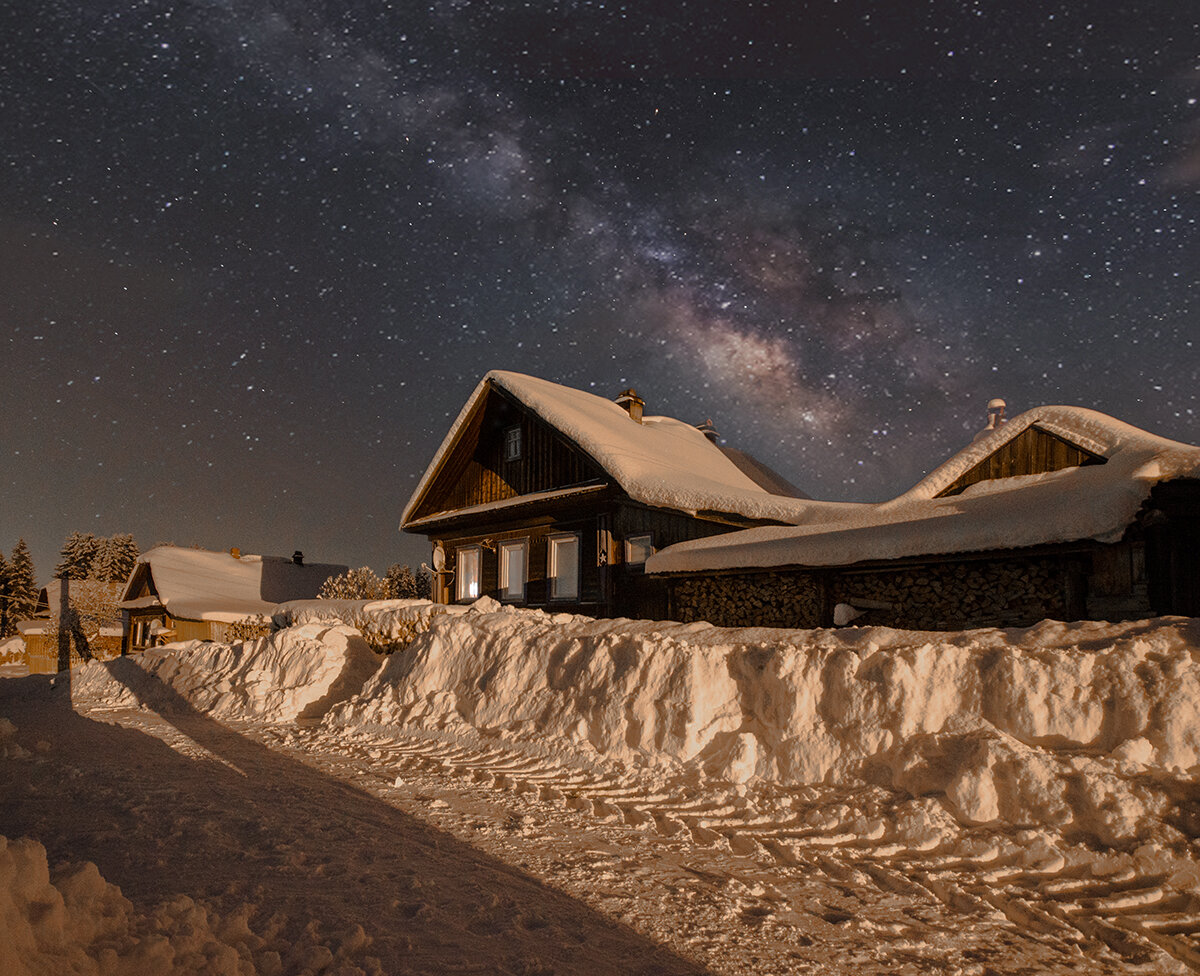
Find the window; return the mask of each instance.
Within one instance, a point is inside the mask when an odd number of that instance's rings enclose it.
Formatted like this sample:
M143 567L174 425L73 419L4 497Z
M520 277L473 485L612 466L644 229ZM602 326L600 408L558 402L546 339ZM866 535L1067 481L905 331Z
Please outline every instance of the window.
M481 551L479 547L459 548L456 553L456 600L476 599L480 596L481 560Z
M506 429L504 435L504 462L519 460L522 455L522 445L521 428L519 426Z
M580 553L580 537L577 533L548 536L548 574L550 582L550 599L555 600L571 600L579 598Z
M527 557L528 545L526 539L500 543L499 568L501 599L522 602L525 598L525 586L527 578Z
M628 565L643 565L654 551L652 543L653 537L650 533L627 537L625 544L625 560Z

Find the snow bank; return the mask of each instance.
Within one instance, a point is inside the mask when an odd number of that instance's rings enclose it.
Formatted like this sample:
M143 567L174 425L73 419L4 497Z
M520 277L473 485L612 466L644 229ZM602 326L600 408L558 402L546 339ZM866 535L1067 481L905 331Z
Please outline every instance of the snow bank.
M276 607L272 617L273 626L280 629L309 623L344 624L362 631L371 631L385 638L396 638L411 632L412 624L422 629L433 616L444 613L461 613L467 611L465 606L435 604L425 599L353 600L314 599L289 601Z
M355 628L315 623L282 630L265 638L233 645L195 641L168 645L112 661L89 663L72 674L72 696L77 702L114 707L136 707L142 705L159 710L193 709L220 718L286 721L321 711L321 704L358 688L378 668L378 659Z
M427 729L471 729L641 766L688 767L705 777L741 783L755 779L791 785L858 780L943 796L947 807L963 823L1051 824L1114 843L1136 836L1146 820L1165 814L1165 795L1137 785L1137 774L1151 767L1164 779L1200 771L1200 622L1173 618L1125 624L1046 622L1025 630L985 630L948 634L872 628L814 631L716 628L703 624L591 619L504 608L486 599L465 615L440 617L404 653L391 657L358 696L332 709L328 724L404 725Z
M10 976L169 976L194 973L206 976L251 976L289 972L313 972L324 967L305 967L309 955L331 961L352 955L344 945L335 954L307 938L295 946L274 944L252 931L248 923L253 910L248 904L222 917L182 894L163 903L147 915L138 912L117 886L105 881L95 864L87 862L66 867L52 880L45 847L28 837L11 841L0 835L0 973ZM356 967L338 971L363 972Z
M0 640L0 666L24 663L25 653L25 644L21 636L17 635L4 640Z

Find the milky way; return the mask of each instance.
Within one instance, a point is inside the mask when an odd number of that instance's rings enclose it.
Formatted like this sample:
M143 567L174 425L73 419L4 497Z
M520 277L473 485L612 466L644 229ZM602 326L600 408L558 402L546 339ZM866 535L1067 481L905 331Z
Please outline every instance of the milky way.
M374 564L421 559L421 545L396 533L399 512L457 410L488 368L513 368L609 396L633 384L653 412L713 423L728 442L758 455L815 497L855 500L890 498L971 438L991 396L1005 396L1013 412L1043 403L1081 403L1176 439L1199 441L1200 63L1192 4L759 3L671 5L669 17L620 3L316 3L149 0L143 3L43 4L0 12L4 179L0 181L2 549L26 536L43 577L68 531L133 532L144 548L162 540Z

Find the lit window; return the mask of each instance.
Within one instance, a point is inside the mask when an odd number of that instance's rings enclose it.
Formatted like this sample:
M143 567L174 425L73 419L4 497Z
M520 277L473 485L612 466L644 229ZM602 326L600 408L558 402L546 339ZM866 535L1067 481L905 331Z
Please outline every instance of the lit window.
M519 426L506 429L504 436L504 459L506 462L521 459L522 447L521 429Z
M550 598L556 600L579 599L580 551L580 536L574 533L548 537L548 574L550 581Z
M524 601L527 572L527 543L524 540L500 543L499 566L501 599L513 601Z
M652 543L653 538L651 534L632 536L627 538L625 543L626 551L626 563L633 565L639 565L644 564L654 551Z
M457 600L476 599L480 596L480 571L481 553L478 547L457 549L456 558L456 596Z

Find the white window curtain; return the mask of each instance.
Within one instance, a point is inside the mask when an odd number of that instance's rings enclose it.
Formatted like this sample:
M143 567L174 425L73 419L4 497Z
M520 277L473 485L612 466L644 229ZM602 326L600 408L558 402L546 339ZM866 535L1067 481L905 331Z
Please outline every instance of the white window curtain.
M578 534L571 534L548 537L549 551L548 557L551 599L559 600L578 599L580 582L580 540Z
M527 576L527 542L523 540L502 543L500 547L499 560L501 598L505 600L524 601Z

